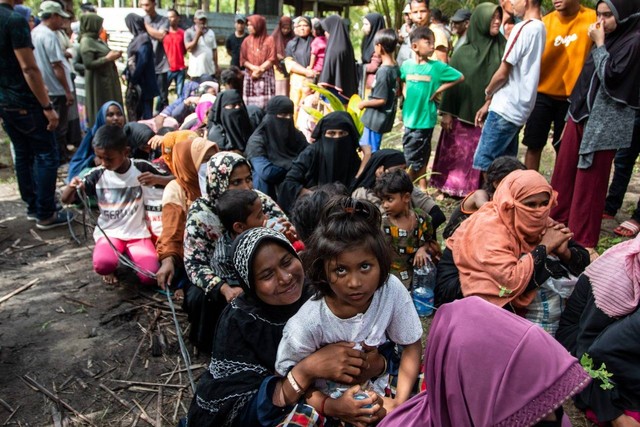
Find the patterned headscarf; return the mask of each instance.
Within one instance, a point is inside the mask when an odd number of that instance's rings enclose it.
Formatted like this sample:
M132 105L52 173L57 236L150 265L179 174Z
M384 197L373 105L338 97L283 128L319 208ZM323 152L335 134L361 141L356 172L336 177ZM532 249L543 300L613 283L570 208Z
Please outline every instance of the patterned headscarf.
M249 162L242 156L233 152L220 152L211 157L208 164L207 187L207 196L210 201L214 201L223 193L228 189L230 177L234 168L240 165L245 164L251 169Z
M269 240L277 242L298 259L299 258L295 250L291 244L283 234L271 228L263 227L258 227L247 230L237 237L233 249L233 259L234 265L246 289L252 290L253 286L253 260L258 248L264 240Z

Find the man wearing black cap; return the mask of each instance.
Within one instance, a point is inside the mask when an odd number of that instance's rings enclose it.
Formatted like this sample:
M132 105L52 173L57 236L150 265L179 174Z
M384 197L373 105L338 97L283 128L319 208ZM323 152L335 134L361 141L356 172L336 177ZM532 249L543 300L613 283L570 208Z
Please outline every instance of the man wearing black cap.
M471 12L466 9L458 9L453 16L450 21L451 21L452 33L456 35L457 39L454 45L453 50L454 53L461 46L466 42L467 32L471 16Z
M245 32L246 18L242 15L236 15L235 24L235 32L226 39L225 45L227 52L231 57L230 65L235 66L240 66L239 61L240 54L240 50L242 43L247 36Z

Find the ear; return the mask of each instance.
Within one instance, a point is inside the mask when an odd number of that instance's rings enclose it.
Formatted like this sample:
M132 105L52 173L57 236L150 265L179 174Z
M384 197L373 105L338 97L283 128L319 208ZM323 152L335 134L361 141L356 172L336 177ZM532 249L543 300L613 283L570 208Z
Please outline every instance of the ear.
M246 230L246 227L244 223L240 222L234 222L233 227L233 232L238 235L242 233L242 232Z
M130 157L131 153L131 148L128 146L127 146L124 151L124 153L126 157Z
M410 203L411 201L411 193L407 192L408 193L403 193L402 197L402 201L405 203Z

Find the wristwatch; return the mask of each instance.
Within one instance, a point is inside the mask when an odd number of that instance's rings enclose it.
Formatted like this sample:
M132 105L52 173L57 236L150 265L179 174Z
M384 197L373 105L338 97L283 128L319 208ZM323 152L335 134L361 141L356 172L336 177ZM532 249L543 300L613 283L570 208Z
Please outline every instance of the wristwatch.
M54 107L52 103L50 101L47 105L42 107L43 110L46 111L50 111L54 109Z

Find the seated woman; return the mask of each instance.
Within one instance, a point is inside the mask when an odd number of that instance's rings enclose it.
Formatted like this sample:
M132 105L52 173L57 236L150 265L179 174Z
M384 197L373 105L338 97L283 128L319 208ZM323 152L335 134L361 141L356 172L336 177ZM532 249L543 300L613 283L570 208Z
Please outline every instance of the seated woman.
M219 259L225 258L226 254L221 252L218 243L226 230L215 211L215 202L227 189L253 189L252 171L249 163L244 157L232 152L220 152L210 158L208 165L206 192L192 203L188 210L184 243L184 260L185 268L191 284L185 293L184 310L188 313L191 324L190 340L203 352L211 352L211 345L218 317L227 304L238 296L243 290L239 287L231 286L215 273L213 265ZM270 218L287 218L277 204L268 196L254 189L258 193L262 203L264 213Z
M461 225L447 242L447 246L438 266L435 294L437 304L449 302L453 299L475 295L501 307L514 311L525 308L531 303L540 287L552 276L548 255L554 254L566 269L575 276L579 275L588 263L588 258L583 248L569 244L572 234L568 228L551 220L549 213L555 202L555 192L539 172L517 170L506 176L497 188L492 201L487 203Z
M244 152L247 142L253 131L245 104L240 93L232 88L224 91L218 95L214 104L210 111L208 118L208 139L217 143L221 150L230 151L234 151L240 154Z
M349 113L342 111L330 113L319 121L312 135L315 143L304 149L293 163L282 184L281 191L278 201L285 211L289 211L298 197L307 193L313 187L338 181L346 186L350 185L360 167L359 146L359 134Z
M385 360L375 351L365 353L353 348L354 343L341 343L329 345L315 352L298 363L284 378L274 375L276 353L287 320L293 316L307 299L309 294L304 284L304 272L301 261L292 246L282 234L272 229L260 227L248 230L238 237L234 246L233 260L245 292L226 308L220 319L220 326L216 331L210 369L201 377L187 417L190 426L276 426L292 414L304 415L308 425L323 425L324 416L337 416L346 422L359 425L377 422L384 414L380 399L374 396L357 402L353 397L354 387L337 401L347 404L348 410L340 414L331 411L338 405L328 402L324 407L324 413L320 414L304 403L304 395L316 379L327 378L340 383L357 384L381 371Z
M74 177L82 175L82 171L95 167L96 165L94 161L95 156L92 142L96 132L100 128L105 124L118 126L122 128L126 122L123 108L121 104L115 101L109 101L102 105L95 119L94 125L86 134L77 150L70 161L67 180L68 183Z
M604 364L611 377L612 389L603 389L601 380L596 380L575 397L576 407L587 411L587 417L600 426L640 426L640 370L637 363L640 358L640 313L638 309L640 301L640 279L638 275L640 263L640 238L635 238L612 247L590 265L581 276L562 316L556 338L567 350L580 359L586 354L592 359L594 369Z
M575 358L571 357L551 336L529 322L476 297L472 297L445 305L438 310L432 323L424 358L424 371L427 390L417 395L397 408L380 423L378 427L460 427L464 426L557 427L571 425L568 417L563 414L562 404L589 384L590 378Z
M261 123L249 139L246 149L246 156L252 164L254 172L253 177L255 188L276 199L277 186L283 181L293 162L302 151L309 145L301 132L295 129L293 121L294 104L290 99L284 96L275 96L268 103L266 109L266 115Z
M406 169L406 163L404 155L401 151L393 149L383 149L375 152L367 163L361 175L351 184L352 198L369 200L382 210L382 204L380 199L373 190L377 179L385 173L399 168ZM419 208L431 216L431 222L434 232L434 238L439 226L444 223L446 219L445 215L440 208L432 198L415 186L411 196L411 201L414 207Z
M172 284L178 284L173 279L178 279L184 276L183 255L183 245L187 213L190 206L202 193L199 176L199 172L206 164L212 155L216 153L218 149L215 143L197 137L195 133L186 131L178 131L167 135L167 139L172 141L170 152L170 168L175 178L164 189L162 200L162 232L157 242L156 247L161 265L157 273L158 285L163 289Z

